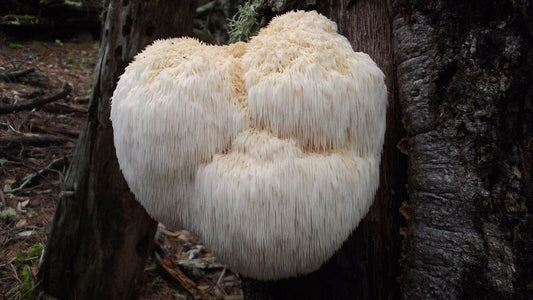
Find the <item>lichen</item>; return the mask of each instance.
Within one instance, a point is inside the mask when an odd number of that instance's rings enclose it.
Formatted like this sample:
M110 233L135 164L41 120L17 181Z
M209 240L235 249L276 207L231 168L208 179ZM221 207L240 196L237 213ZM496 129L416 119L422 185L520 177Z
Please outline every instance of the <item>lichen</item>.
M235 14L233 18L229 19L228 22L229 43L234 43L240 41L248 41L250 37L256 35L258 31L259 27L259 23L257 19L258 10L263 4L265 0L251 0L240 6L237 13Z

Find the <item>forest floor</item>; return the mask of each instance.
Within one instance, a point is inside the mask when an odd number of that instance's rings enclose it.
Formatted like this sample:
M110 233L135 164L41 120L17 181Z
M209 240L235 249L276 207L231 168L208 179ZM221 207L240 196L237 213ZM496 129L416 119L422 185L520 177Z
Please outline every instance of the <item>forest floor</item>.
M12 41L0 38L0 299L31 299L35 298L34 287L39 284L34 280L40 263L64 176L72 159L81 125L86 115L94 68L98 52L98 43L94 41ZM156 236L154 246L144 271L144 281L138 285L140 299L181 299L194 298L241 299L242 293L238 276L230 272L207 251L198 239L186 231L167 231L161 225ZM1 111L7 104L32 102L57 94L57 100L15 113ZM65 82L72 87L71 92ZM13 71L26 71L21 74Z

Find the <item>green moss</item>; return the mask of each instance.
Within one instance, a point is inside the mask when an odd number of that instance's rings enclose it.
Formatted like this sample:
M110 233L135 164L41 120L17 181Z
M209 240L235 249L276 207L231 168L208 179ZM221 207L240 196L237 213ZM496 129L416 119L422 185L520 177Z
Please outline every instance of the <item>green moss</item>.
M7 208L7 209L0 212L0 220L7 223L14 221L16 218L16 213L14 209L12 208Z
M92 91L92 84L91 84L87 86L86 86L84 90L86 92L84 93L90 94Z
M10 294L18 299L24 299L31 300L36 298L34 290L35 286L34 277L31 270L30 265L28 261L36 259L40 257L43 250L43 244L39 243L36 243L26 251L22 251L17 253L15 262L14 263L16 267L16 271L20 278L19 284L10 291Z
M41 20L35 16L33 15L7 15L2 18L1 24L7 26L32 26L42 24L46 24L46 22Z
M10 43L8 44L9 48L16 49L21 49L25 47L21 44L15 43Z
M72 1L65 0L65 5L77 8L82 8L83 4L82 2Z
M30 265L24 265L22 272L21 296L22 299L29 299L27 300L35 299L34 288L33 275L29 266Z
M41 243L37 243L32 246L32 247L28 249L26 258L29 259L36 258L40 256L43 249L43 245Z
M18 252L17 255L16 259L18 262L22 262L34 259L40 257L41 253L43 249L43 244L39 243L36 243L26 251L24 252Z

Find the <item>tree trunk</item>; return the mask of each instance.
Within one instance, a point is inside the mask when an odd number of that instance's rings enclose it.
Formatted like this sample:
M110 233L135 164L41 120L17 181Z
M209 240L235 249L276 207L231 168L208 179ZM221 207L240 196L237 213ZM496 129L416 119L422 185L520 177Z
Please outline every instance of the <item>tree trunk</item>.
M317 10L337 23L340 33L349 39L355 51L361 51L369 54L386 75L386 81L389 93L387 116L387 129L382 157L379 189L369 213L339 251L319 270L311 274L291 279L272 282L263 282L247 279L243 280L243 291L247 299L398 299L401 291L397 278L401 274L399 261L401 248L400 228L403 218L399 212L402 202L407 200L407 195L405 190L407 162L406 156L399 151L396 145L404 136L400 107L396 95L395 71L392 42L392 10L387 0L360 0L356 1L322 0L317 3ZM294 8L294 1L286 1L291 3L284 5L289 9Z
M358 1L317 1L319 10L338 23L340 32L350 40L355 49L369 53L385 72L390 95L386 139L382 161L381 186L371 211L339 252L317 272L298 278L273 282L244 281L245 296L255 299L312 298L348 298L367 299L398 298L400 294L395 279L398 274L402 284L402 296L406 299L508 298L533 299L533 218L530 213L533 208L533 181L532 176L533 142L533 13L530 1L393 1ZM409 203L403 214L408 218L409 224L403 244L407 247L400 257L398 231L400 222L397 210L404 197L405 161L394 148L403 135L404 125L408 136L407 147L398 146L408 153L408 173ZM398 258L404 265L402 276L398 268Z
M533 101L533 51L533 13L530 1L503 1L409 1L403 4L394 21L394 32L397 42L396 50L399 96L403 109L406 130L408 134L409 172L408 170L410 220L407 235L407 248L403 292L405 299L490 299L533 299L533 219L532 215Z
M111 124L109 119L110 99L119 76L134 56L153 40L166 37L186 34L191 32L195 6L194 0L165 0L143 1L111 0L107 6L100 50L88 115L83 127L75 154L75 159L69 169L54 218L42 265L38 275L42 291L46 294L62 299L132 299L135 294L135 286L140 277L156 226L156 224L135 200L123 178L116 159Z

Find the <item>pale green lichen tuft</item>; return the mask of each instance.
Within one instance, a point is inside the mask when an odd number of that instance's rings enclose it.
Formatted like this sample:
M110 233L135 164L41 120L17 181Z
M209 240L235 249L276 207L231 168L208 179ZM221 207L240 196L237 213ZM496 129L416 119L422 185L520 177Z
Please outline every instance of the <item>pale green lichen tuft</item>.
M259 29L259 23L257 19L257 12L259 8L264 4L264 0L250 0L245 3L239 7L238 11L233 18L228 20L229 43L241 41L247 42L250 38L252 36L256 35Z

